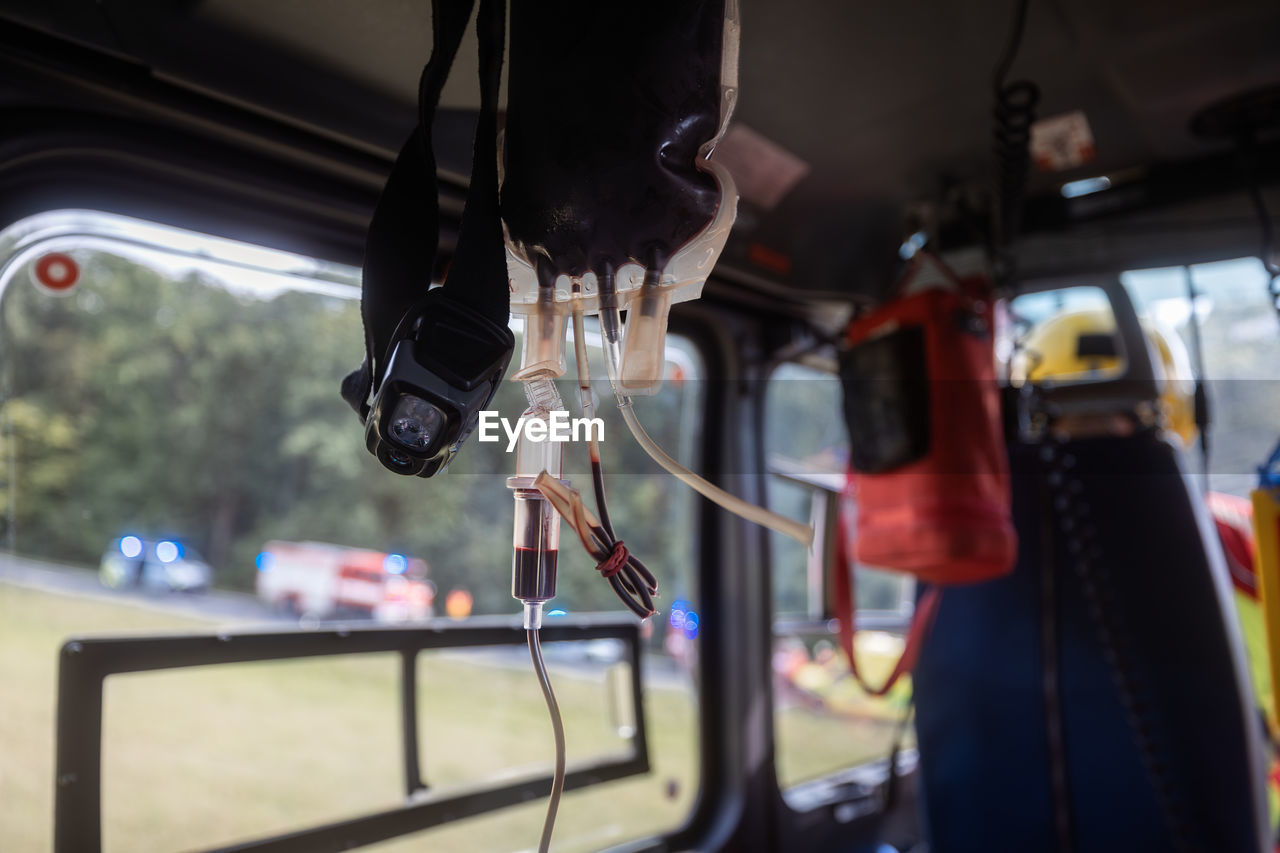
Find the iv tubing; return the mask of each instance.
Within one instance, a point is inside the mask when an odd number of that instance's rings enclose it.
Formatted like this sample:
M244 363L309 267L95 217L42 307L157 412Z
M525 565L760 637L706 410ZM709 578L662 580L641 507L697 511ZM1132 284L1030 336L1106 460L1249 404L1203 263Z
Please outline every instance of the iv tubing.
M589 365L585 337L583 314L579 306L575 306L572 316L576 365L578 377L580 402L584 418L591 419L595 414L589 375ZM607 508L599 446L594 431L588 429L589 454L597 513L601 525L611 538L616 538Z
M551 717L555 744L555 767L547 811L539 846L539 853L548 853L559 804L565 781L566 767L566 754L565 733L559 707L548 676L541 650L538 627L528 627L526 632L531 659ZM536 604L537 620L530 620L530 605L526 603L525 625L540 624L541 603Z
M810 548L814 537L812 527L790 519L743 500L727 492L694 473L667 454L644 430L633 410L631 396L621 393L621 385L618 379L621 359L620 313L610 279L605 279L601 294L600 315L602 336L609 376L624 420L637 442L656 463L692 489L731 513L789 537Z
M523 605L523 622L532 664L549 712L554 736L555 767L538 853L548 853L566 776L566 747L564 725L541 650L540 637L544 602L555 596L555 560L548 561L548 555L558 551L560 519L546 498L531 486L530 463L541 469L537 476L549 479L548 467L552 467L558 477L561 464L559 451L538 453L532 459L525 456L530 450L523 436L517 452L516 475L507 482L515 491L516 507L512 593ZM530 407L528 413L545 420L551 412L562 410L563 404L549 372L538 372L522 381ZM536 565L519 559L522 544L530 546L537 552ZM525 513L534 512L537 516L528 516L522 525L522 506ZM543 444L544 452L555 445Z
M619 397L619 407L626 423L638 443L659 465L697 492L727 510L745 519L788 536L807 547L811 546L813 538L812 527L790 519L743 500L721 489L683 466L669 455L648 436L636 416L629 397Z

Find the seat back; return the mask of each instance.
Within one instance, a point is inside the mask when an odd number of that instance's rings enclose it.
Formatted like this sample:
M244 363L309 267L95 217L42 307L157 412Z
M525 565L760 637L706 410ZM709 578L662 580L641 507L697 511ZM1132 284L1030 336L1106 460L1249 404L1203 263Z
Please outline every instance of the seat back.
M1260 851L1268 848L1263 780L1264 754L1222 555L1199 496L1190 487L1175 449L1154 434L1086 439L1053 446L1017 445L1011 451L1015 521L1021 545L1014 573L996 581L945 590L932 634L922 651L914 674L925 825L934 853L961 851Z

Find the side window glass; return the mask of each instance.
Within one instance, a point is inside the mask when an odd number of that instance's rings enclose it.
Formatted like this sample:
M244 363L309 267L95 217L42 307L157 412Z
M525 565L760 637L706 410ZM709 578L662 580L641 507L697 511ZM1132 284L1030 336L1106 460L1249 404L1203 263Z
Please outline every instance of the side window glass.
M1209 489L1245 497L1256 482L1256 470L1275 444L1275 424L1280 421L1280 338L1277 315L1268 297L1266 272L1257 258L1243 258L1191 266L1138 270L1124 273L1121 278L1145 323L1158 330L1168 342L1162 348L1168 352L1166 371L1175 386L1167 396L1175 407L1171 425L1193 457L1190 469L1198 474L1201 468L1194 426L1184 405L1177 404L1194 392L1193 378L1202 377L1209 406ZM1197 335L1204 365L1198 364ZM1194 304L1190 298L1188 284L1195 290Z
M505 444L471 441L448 471L429 481L391 475L364 449L361 425L338 394L339 379L362 360L358 269L130 219L80 210L33 216L0 233L0 682L23 686L0 719L4 839L15 849L50 849L58 647L72 634L216 630L225 625L273 623L284 629L340 618L345 624L455 624L478 616L519 612L511 596L512 500L506 481L515 463ZM390 656L368 655L317 660L235 664L108 679L104 723L103 827L107 850L202 849L342 818L403 802L397 722L399 666ZM645 636L644 695L652 772L566 793L557 824L556 847L591 850L672 830L687 820L700 788L696 495L651 465L600 387L603 455L618 532L660 577L664 614ZM433 790L494 785L550 771L552 750L546 710L524 649L442 650L418 658L422 778ZM617 752L632 732L620 646L609 640L548 644L546 655L565 712L570 761L589 762ZM701 358L692 341L670 336L664 392L637 405L653 438L696 467L704 396ZM483 815L378 848L508 851L537 839L546 806L540 801ZM550 621L622 607L566 527ZM588 494L591 480L585 445L565 450L565 475ZM527 405L519 385L506 381L491 407L514 421ZM577 383L565 382L561 395L574 409Z
M813 520L820 543L811 557L802 546L778 534L770 534L774 614L772 659L778 780L784 792L798 784L887 756L896 727L906 709L910 693L909 679L902 679L885 698L869 697L850 676L846 658L838 646L829 572L838 496L844 485L849 452L840 381L833 373L798 364L783 364L772 374L766 391L765 440L771 508L793 517ZM881 681L901 652L914 598L914 584L903 575L857 565L855 582L859 629L855 646L860 666L872 681Z

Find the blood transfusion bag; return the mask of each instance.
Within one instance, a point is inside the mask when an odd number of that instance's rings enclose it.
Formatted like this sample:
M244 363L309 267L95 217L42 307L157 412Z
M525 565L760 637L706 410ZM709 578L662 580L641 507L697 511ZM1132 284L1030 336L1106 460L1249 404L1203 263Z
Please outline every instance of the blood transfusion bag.
M710 157L729 120L737 92L738 17L736 0L663 0L636 4L577 0L514 0L511 11L511 51L502 197L512 312L526 316L523 368L515 379L544 372L562 375L565 319L574 312L601 313L606 350L613 346L606 316L628 311L619 364L610 364L619 394L652 394L661 385L667 315L672 304L697 298L724 246L735 217L737 196L731 177Z

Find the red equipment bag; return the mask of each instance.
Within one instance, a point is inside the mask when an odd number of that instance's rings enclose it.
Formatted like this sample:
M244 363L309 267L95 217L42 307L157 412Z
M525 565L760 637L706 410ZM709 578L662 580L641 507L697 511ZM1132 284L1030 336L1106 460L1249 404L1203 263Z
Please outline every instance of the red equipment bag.
M850 322L846 334L847 349L841 354L841 375L845 390L845 412L851 435L851 472L858 497L854 541L856 560L872 566L907 572L930 584L968 583L999 577L1011 572L1016 556L1016 535L1012 524L1010 484L993 350L992 307L983 277L958 279L935 260L947 286L916 290ZM919 259L906 278L910 282L922 267Z
M983 277L958 279L938 261L921 253L903 279L916 280L927 257L942 275L942 286L916 290L850 322L839 362L851 441L850 467L836 539L833 589L840 644L848 659L852 675L869 694L883 696L912 667L937 613L942 585L982 581L1009 574L1016 559L1017 541L1012 522L1010 484L993 350L992 309ZM862 564L910 573L929 584L918 600L902 654L882 685L873 688L859 670L854 650L856 603L853 557Z

